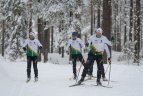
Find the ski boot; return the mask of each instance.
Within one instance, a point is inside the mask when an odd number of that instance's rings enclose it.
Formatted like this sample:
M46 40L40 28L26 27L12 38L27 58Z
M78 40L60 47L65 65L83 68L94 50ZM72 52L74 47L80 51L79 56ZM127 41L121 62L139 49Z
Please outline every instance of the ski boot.
M89 76L88 74L88 78L90 81L93 77L94 76L90 74Z
M75 73L73 79L76 80L77 79L77 75Z
M27 81L28 83L31 79L31 77L27 77L26 83Z
M38 80L38 77L35 77L35 82L39 81Z
M102 82L101 84L100 80L95 81L97 82L97 86L102 86Z
M84 80L82 77L78 82L79 86Z
M102 81L107 81L109 80L105 77L101 78L104 80Z

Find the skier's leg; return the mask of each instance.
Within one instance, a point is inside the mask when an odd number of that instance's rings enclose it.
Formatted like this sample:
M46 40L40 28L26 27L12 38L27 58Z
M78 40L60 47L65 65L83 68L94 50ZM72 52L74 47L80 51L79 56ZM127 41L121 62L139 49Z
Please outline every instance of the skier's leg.
M94 60L87 60L87 62L85 66L85 69L83 71L82 77L83 75L85 78L86 74L88 74L89 70L91 67L92 65L93 67L94 62L93 64Z
M82 84L80 83L83 82L85 78L89 68L91 65L90 66L91 62L95 62L93 61L87 60L87 61L84 66L83 72L82 73L81 78L78 82L78 84Z
M31 78L31 61L32 63L31 57L28 56L27 59L27 78Z
M92 63L88 70L88 75L92 76L93 74L92 75L93 71L93 66L94 62L90 62Z
M83 82L86 75L90 66L91 66L92 62L94 62L94 56L89 54L88 53L88 58L86 63L85 63L84 67L81 78L78 83L81 84L79 83Z
M72 57L73 69L74 78L75 80L77 76L76 71L76 64L77 56L76 55L72 55Z
M81 67L85 65L85 61L82 55L83 54L78 54L77 57L78 59L81 63L80 68L79 68L77 76L79 76L79 75L81 68Z
M93 61L93 62L89 62L91 63L88 69L87 75L88 73L91 77L92 76L93 68L93 66L94 62L95 61L91 60L89 61ZM85 60L83 58L82 54L79 54L78 57L80 61L84 66L85 64Z
M105 78L105 73L104 66L103 64L102 73L102 78Z
M108 80L105 75L105 71L103 61L101 61L103 66L102 67L101 71L102 69L102 74L101 72L102 76L103 81L108 81Z
M34 70L35 78L38 77L38 70L37 65L38 57L36 56L34 57L33 58L33 66Z
M78 54L78 57L77 57L79 60L83 65L84 67L85 61L83 57L82 54Z
M103 68L102 55L98 55L100 56L96 56L97 68L97 84L100 84L101 85L100 79L101 79L102 72Z

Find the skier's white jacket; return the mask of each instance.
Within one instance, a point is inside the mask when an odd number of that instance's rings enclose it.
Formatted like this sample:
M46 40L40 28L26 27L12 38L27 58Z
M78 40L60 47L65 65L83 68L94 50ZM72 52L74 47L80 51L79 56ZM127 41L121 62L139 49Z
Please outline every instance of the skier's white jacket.
M76 40L73 40L71 39L68 41L66 50L70 49L70 54L81 54L82 48L85 48L85 46L81 39L80 38L76 38Z
M99 38L96 37L96 35L92 35L89 39L88 41L89 45L90 52L91 50L96 56L98 52L103 53L104 51L105 50L107 54L107 55L109 59L110 55L109 49L107 45L112 46L111 42L104 36L102 36ZM97 53L96 54L96 52L97 52Z
M42 47L42 46L38 39L34 39L34 40L27 39L24 44L24 45L22 46L27 48L27 53L26 51L27 55L28 56L38 56L38 48L41 47Z

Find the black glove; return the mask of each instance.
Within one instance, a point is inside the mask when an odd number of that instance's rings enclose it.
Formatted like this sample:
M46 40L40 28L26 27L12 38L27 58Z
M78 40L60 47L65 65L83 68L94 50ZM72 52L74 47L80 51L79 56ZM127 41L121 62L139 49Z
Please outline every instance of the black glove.
M27 48L23 47L23 50L26 51L26 49Z
M39 46L39 49L42 49L42 46Z
M111 65L111 58L108 58L108 61Z
M69 56L69 51L67 51L66 52Z
M85 46L88 47L89 45L89 43L86 43Z

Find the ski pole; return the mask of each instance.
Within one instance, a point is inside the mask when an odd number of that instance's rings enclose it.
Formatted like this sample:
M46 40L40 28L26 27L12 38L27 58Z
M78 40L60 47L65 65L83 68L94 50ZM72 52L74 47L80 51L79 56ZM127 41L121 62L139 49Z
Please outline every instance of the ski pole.
M105 71L105 75L107 73L109 66L110 65L108 65ZM103 62L103 59L102 59L100 63Z
M109 66L110 66L109 71L109 75L108 86L110 84L110 80L111 74L111 62L109 62Z
M105 74L106 74L110 65L108 65L106 69Z
M84 59L82 59L82 62L79 68L76 80L76 84L77 83L79 75L82 65L86 64L85 63Z
M76 79L76 83L77 83L79 75L82 65L83 64L81 64L78 70L77 78Z
M111 59L109 62L109 75L108 86L110 83L110 81L111 77L110 79L111 75ZM112 53L112 46L111 48L111 55Z
M108 84L109 86L110 82L111 77L110 79L111 75L111 60L109 63L110 68L109 69L109 76ZM110 49L111 50L110 53L112 57L112 45ZM112 40L111 40L112 42L114 41Z

